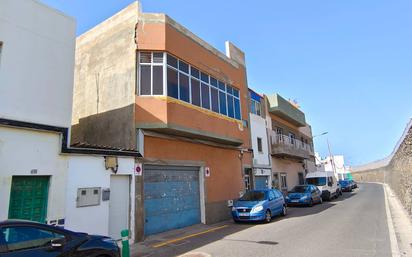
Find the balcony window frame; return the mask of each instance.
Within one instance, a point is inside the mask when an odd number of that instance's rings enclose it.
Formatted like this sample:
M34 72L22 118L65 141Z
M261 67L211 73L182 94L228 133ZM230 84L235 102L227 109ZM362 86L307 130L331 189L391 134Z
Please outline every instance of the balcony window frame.
M169 68L176 72L177 72L177 98L171 95L170 97L192 104L197 107L234 119L241 121L242 119L242 103L240 98L241 90L235 87L218 79L185 61L167 52L153 51L139 51L137 57L138 78L136 91L139 96L153 96L153 80L153 66L163 66L163 94L156 94L156 96L168 96L168 70ZM142 66L150 66L150 94L142 94L141 81L141 74ZM181 98L180 74L183 74L189 78L189 102ZM200 91L200 106L193 104L192 91L192 81L194 80L199 83ZM209 108L204 108L202 103L203 99L202 90L202 84L208 87L209 103ZM212 88L217 91L217 102L218 108L212 108ZM163 53L163 57L162 63L154 63L154 53ZM141 62L142 53L150 53L151 58L150 63L146 62ZM228 110L230 97L231 97L233 106L233 117L229 116ZM221 94L225 101L225 105L221 107ZM180 69L181 65L185 67L185 69ZM173 63L170 62L171 59Z

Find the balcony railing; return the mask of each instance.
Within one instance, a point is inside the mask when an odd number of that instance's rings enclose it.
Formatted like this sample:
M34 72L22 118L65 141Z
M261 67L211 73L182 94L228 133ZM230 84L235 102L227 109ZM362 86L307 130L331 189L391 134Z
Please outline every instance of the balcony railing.
M295 157L301 159L306 159L314 155L314 153L311 145L304 142L298 139L289 136L278 134L271 130L270 135L272 155L277 156L284 156Z

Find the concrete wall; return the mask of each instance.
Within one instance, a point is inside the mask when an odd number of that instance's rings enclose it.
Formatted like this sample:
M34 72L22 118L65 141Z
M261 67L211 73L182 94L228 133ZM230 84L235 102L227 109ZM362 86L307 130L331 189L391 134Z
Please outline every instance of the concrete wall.
M126 8L77 38L76 43L76 52L72 125L73 123L72 142L87 142L97 144L114 146L124 148L136 148L136 141L134 119L134 109L136 78L136 58L135 27L137 23L139 8L138 3L134 2Z
M67 185L65 206L66 210L66 217L65 228L76 231L86 232L92 234L109 235L109 211L110 201L101 201L99 205L95 206L80 207L76 207L77 192L78 188L97 187L104 189L110 188L110 176L115 175L110 169L106 171L105 164L105 160L103 156L79 155L70 155L68 165ZM124 174L131 175L132 179L131 184L134 185L134 157L127 158L123 157L118 157L118 163L119 167L116 175L120 175ZM130 199L131 206L130 211L131 222L130 226L132 238L134 234L134 186L131 186Z
M64 127L69 127L71 123L74 55L75 43L75 20L34 0L1 0L0 5L0 40L3 44L1 55L0 76L0 118L5 118Z
M388 165L379 168L362 170L357 169L356 172L352 172L353 178L358 181L365 182L380 182L387 183L396 194L409 214L412 215L412 122L407 127L401 141L397 146Z
M47 220L61 219L65 217L65 200L68 159L66 156L59 155L60 151L60 135L55 133L40 132L31 130L19 129L14 128L0 127L0 161L1 165L0 180L0 220L8 219L9 202L12 179L12 176L20 175L27 176L31 176L31 171L36 169L37 173L33 176L50 176L47 212Z

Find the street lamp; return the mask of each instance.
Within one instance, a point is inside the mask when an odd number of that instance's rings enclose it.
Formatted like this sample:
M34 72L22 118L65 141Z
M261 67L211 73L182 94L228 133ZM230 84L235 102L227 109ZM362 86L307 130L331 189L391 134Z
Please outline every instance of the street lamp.
M311 137L314 138L320 136L322 136L328 134L328 132L324 132L322 133Z

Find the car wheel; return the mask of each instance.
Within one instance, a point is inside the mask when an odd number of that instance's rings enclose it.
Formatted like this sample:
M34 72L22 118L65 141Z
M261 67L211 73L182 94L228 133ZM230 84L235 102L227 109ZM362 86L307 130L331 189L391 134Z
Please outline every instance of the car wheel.
M265 216L265 221L266 223L270 223L272 219L272 216L270 211L268 210L267 209Z
M281 214L281 216L286 216L287 214L287 208L284 204Z

